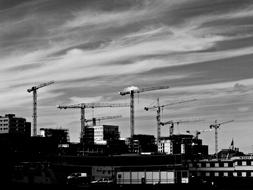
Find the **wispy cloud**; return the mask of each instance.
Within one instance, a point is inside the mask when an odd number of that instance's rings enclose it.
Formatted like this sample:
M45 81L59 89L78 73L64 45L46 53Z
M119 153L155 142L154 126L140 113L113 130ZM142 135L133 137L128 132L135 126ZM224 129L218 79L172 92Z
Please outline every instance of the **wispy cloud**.
M79 111L59 112L54 104L68 104L84 102L100 102L104 101L117 102L128 102L130 97L121 97L116 93L129 85L135 85L141 87L157 85L161 83L171 85L171 89L157 92L143 93L136 102L137 131L143 130L143 126L155 121L153 113L143 112L143 107L160 96L165 102L190 98L199 98L198 102L188 107L180 106L176 110L171 110L167 117L184 118L190 118L192 114L211 119L229 118L229 114L241 118L248 119L253 110L250 101L253 83L253 75L248 71L251 69L250 62L253 51L253 47L250 42L252 38L252 3L244 2L240 4L235 1L227 5L227 0L212 2L205 0L175 0L171 1L161 0L156 1L144 0L118 2L109 0L105 1L81 1L69 3L68 1L29 1L5 5L0 8L0 101L3 110L16 112L30 118L31 113L32 99L31 95L25 90L33 85L55 79L55 84L39 91L40 104L49 107L41 107L41 116L49 122L48 125L71 127L71 131L77 139L80 128L80 120ZM124 127L122 136L127 136L129 121L129 109L123 109L119 111L125 118L119 121ZM148 131L153 133L155 129L148 125ZM25 111L21 112L20 107L26 107ZM107 114L105 110L96 114ZM48 123L42 123L45 128ZM118 111L112 111L112 115Z

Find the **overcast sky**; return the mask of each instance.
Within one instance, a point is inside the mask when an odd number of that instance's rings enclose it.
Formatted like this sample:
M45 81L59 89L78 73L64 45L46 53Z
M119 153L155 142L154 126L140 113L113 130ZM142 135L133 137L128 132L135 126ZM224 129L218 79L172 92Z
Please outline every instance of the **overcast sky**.
M162 112L162 121L175 120L190 120L203 119L203 121L180 124L175 128L175 133L183 133L187 130L200 130L207 129L216 120L220 122L234 120L233 122L222 125L219 131L219 148L228 148L233 138L236 147L245 152L253 151L253 47L253 0L119 0L0 0L0 116L9 113L14 113L19 117L23 117L32 122L32 94L27 92L28 88L53 79L56 83L38 90L38 127L63 128L70 129L70 141L78 141L80 132L80 109L58 110L56 105L67 105L77 103L104 102L113 103L120 102L129 103L129 96L120 96L118 92L129 86L136 86L140 88L167 85L172 87L168 89L137 94L135 100L136 122L135 133L151 134L156 136L156 111L144 111L144 106L155 105L159 96L161 105L194 98L199 100L167 107ZM105 120L100 124L119 124L121 137L126 137L130 136L129 108L98 108L94 110L94 117L116 115L121 114L123 118L112 120ZM214 152L214 132L205 132L200 135L204 143L209 145L210 153ZM162 130L162 136L168 136L168 126L164 126ZM92 117L92 111L87 109L86 118Z

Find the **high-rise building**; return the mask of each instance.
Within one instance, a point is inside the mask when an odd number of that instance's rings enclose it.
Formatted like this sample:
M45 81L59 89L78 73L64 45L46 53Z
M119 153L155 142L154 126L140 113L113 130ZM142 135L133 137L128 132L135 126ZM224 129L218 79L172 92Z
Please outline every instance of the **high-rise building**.
M15 114L7 114L4 116L0 116L0 134L7 134L17 136L21 136L30 137L31 135L31 123L26 121L26 119L25 118L21 118L15 117Z

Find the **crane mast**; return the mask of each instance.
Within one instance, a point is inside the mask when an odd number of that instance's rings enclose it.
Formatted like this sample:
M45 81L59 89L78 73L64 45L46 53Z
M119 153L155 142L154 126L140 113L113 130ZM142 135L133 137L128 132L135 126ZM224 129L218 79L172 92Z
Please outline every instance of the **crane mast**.
M134 134L135 119L133 118L135 118L134 113L134 91L131 91L130 94L130 133L132 138Z
M235 120L224 121L226 122L217 123L217 120L215 120L215 123L210 125L210 129L214 128L215 134L215 154L217 157L218 151L218 130L220 126L220 125L232 122Z
M131 138L133 137L134 133L135 126L135 122L134 105L134 94L137 93L142 93L142 92L158 90L167 89L171 87L167 86L160 86L156 87L144 88L141 89L135 86L130 86L132 87L128 87L124 89L122 89L124 90L118 93L122 96L127 95L129 94L130 96L130 134Z
M29 89L27 89L27 91L28 93L33 92L33 136L37 136L37 91L38 89L49 85L54 83L54 81L50 81L50 82L39 84L38 86L34 86Z
M157 142L161 141L160 140L161 132L160 122L161 124L161 114L160 116L161 108L159 102L159 98L157 98Z

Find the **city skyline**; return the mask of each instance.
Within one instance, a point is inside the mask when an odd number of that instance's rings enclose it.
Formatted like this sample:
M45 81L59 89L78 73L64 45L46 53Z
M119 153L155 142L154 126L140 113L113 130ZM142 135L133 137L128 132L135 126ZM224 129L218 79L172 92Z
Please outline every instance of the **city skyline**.
M55 84L38 90L38 128L69 128L71 141L78 141L80 134L80 109L57 110L57 105L66 105L82 103L102 102L115 103L129 103L129 96L121 96L117 93L130 86L136 86L140 88L168 85L169 89L141 93L135 96L135 134L153 134L156 138L156 111L144 111L145 106L155 105L159 96L161 105L189 99L197 99L196 101L170 106L163 110L162 121L175 120L191 120L200 119L204 121L181 124L175 127L175 133L181 133L187 130L199 130L208 129L215 120L219 122L235 120L219 128L219 149L229 147L233 138L235 146L246 152L253 152L253 141L251 137L253 133L253 102L253 65L251 61L253 57L253 18L253 2L249 0L217 0L213 1L203 0L126 0L122 1L108 0L103 1L97 0L76 1L58 0L51 1L45 0L15 0L11 1L3 0L0 4L0 100L1 106L0 115L12 113L19 117L24 117L32 123L32 94L28 93L27 89L44 82L54 80ZM116 120L101 121L101 124L113 124L118 125L122 137L130 137L129 108L98 108L94 110L94 117L117 115L124 116ZM214 153L214 132L208 132L200 135L203 139L203 143L209 145L209 152ZM162 130L162 136L168 135L168 127L164 126ZM93 114L91 110L87 110L87 118L91 118Z

